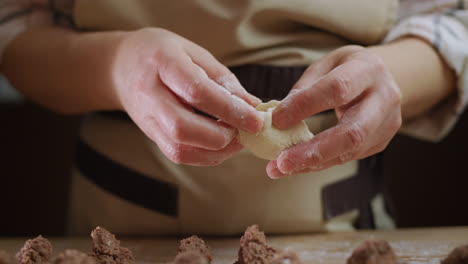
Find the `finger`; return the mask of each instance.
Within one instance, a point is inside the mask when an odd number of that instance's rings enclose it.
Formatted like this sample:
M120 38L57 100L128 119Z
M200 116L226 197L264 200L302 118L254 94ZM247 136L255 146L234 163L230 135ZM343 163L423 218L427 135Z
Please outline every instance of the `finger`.
M206 73L197 65L193 63L189 57L174 56L170 58L171 62L163 70L159 72L161 80L168 87L178 96L193 107L219 119L237 128L253 133L260 131L263 122L260 113L253 107L238 97L232 94L217 83L208 77Z
M154 131L153 127L157 124L171 140L179 144L214 150L224 149L230 143L237 134L237 130L225 124L195 113L191 108L179 101L177 97L159 80L156 80L157 89L153 89L146 93L139 96L137 102L146 109L147 116L142 118L136 115L136 119L140 118L138 124L143 127L146 131Z
M239 143L237 138L234 138L232 142L227 145L224 149L215 151L216 150L208 150L200 148L179 144L171 140L172 139L163 133L160 133L159 136L154 139L159 148L168 159L177 164L182 164L198 166L212 166L217 165L227 159L235 153L242 150L243 146Z
M400 128L402 123L401 110L397 109L396 113L390 117L379 127L378 131L382 131L382 133L375 133L375 136L378 137L377 144L366 151L358 155L357 159L363 159L381 152L384 151Z
M357 60L353 60L340 65L319 80L308 89L301 89L291 94L287 97L278 105L273 113L273 121L276 126L281 129L285 129L290 127L311 115L327 110L332 109L348 104L374 83L375 76L371 71L373 70L370 64ZM302 77L307 79L307 76Z
M162 127L167 135L176 143L186 145L213 150L219 150L224 148L236 137L237 133L236 129L230 127L223 123L195 113L189 107L185 106L167 88L160 92L164 95L165 100L158 100L158 104L160 105L161 113L159 119Z
M327 74L343 62L347 55L363 49L363 47L355 46L347 46L336 50L326 55L319 60L308 67L301 77L296 83L291 90L290 93L294 93L298 90L310 88L314 83Z
M339 165L356 160L360 160L369 157L378 153L382 152L388 144L390 140L385 143L381 144L374 147L367 151L363 154L357 154L352 152L345 154L326 162L321 165L314 167L303 169L287 174L280 175L279 177L286 177L290 175L301 174L301 173L321 171L337 165Z
M278 179L282 177L287 176L278 169L276 160L273 160L268 163L266 168L267 174L271 179Z
M337 126L331 128L315 136L311 141L301 144L295 146L282 152L277 159L279 169L284 173L288 173L306 168L318 167L335 158L339 158L340 155L354 155L362 151L367 145L371 145L375 142L368 142L375 139L373 135L384 119L382 115L386 114L380 103L381 101L376 94L370 94L359 103L349 108L340 121Z
M267 175L272 179L278 179L294 175L307 172L313 171L313 169L307 168L309 169L304 169L299 171L295 171L290 173L284 173L279 169L277 165L277 161L271 160L267 165L267 169L266 167L267 173Z
M191 43L187 51L191 57L192 61L207 73L208 77L216 82L233 94L244 100L248 103L254 107L261 103L261 100L246 91L244 87L240 83L234 74L224 65L219 62L211 53L199 46Z
M225 75L217 77L216 76L214 80L223 87L230 91L233 95L237 96L242 99L249 103L251 105L255 107L262 102L260 99L251 94L247 92L243 86L242 86L237 78L233 73L229 73L228 75Z
M385 149L388 145L391 140L389 140L385 142L377 145L357 156L356 159L364 159L379 153L384 151Z
M301 170L294 171L290 173L284 173L280 171L277 165L277 161L270 161L267 165L267 172L268 176L272 179L277 179L287 177L294 175L305 173L316 172L324 170L336 165L340 164L338 160L334 159L335 160L329 161L319 166L311 168L299 169Z
M381 89L375 92L379 93L381 98L385 98L386 109L381 110L387 114L387 117L382 121L380 125L367 141L367 146L362 148L364 151L358 154L354 153L349 153L340 155L341 162L344 163L356 159L362 159L375 154L384 150L389 143L400 128L402 124L401 106L400 103L401 98L398 93L396 94L392 92L392 84L386 89ZM336 109L336 112L339 120L350 107L349 105Z
M320 170L325 169L331 166L342 164L355 160L363 159L376 154L383 151L387 146L399 129L401 125L401 112L399 108L395 108L393 114L389 113L388 117L383 120L378 128L376 128L375 132L371 134L369 138L366 142L360 149L360 151L352 150L345 153L341 153L338 157L324 163L326 164L320 166Z

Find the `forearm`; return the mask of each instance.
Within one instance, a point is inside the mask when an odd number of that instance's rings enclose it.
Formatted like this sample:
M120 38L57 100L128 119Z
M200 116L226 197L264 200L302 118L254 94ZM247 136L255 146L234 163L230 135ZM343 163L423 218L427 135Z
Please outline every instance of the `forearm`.
M97 110L118 109L119 103L116 94L112 89L110 72L108 65L112 65L114 51L121 34L116 32L102 33L78 33L70 30L51 27L50 28L36 29L19 35L6 49L2 62L2 71L16 89L32 100L56 111L64 113L80 113Z
M406 38L395 42L380 46L371 47L370 49L379 55L384 61L393 75L401 90L402 98L402 115L404 120L410 119L419 115L428 110L441 101L450 94L455 91L455 76L453 72L445 63L432 46L424 41L417 38Z

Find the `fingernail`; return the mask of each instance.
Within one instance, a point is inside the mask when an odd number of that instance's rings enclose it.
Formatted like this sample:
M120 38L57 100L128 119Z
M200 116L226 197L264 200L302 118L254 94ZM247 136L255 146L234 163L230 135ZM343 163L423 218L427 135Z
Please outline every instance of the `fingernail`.
M268 173L269 178L273 180L275 180L280 179L282 175L280 174L282 173L276 172L272 172Z
M280 178L282 174L281 173L278 169L276 160L273 160L269 162L266 167L266 171L269 178L274 180Z
M293 162L289 159L282 159L278 158L279 162L278 163L278 168L281 173L286 174L290 174L297 169L294 162Z
M275 180L282 178L284 175L279 171L277 167L275 168L267 168L267 174L270 179Z

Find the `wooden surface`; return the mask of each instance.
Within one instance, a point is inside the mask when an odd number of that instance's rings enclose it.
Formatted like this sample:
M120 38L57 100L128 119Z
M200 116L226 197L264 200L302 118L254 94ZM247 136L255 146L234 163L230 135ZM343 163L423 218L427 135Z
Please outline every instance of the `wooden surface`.
M438 263L456 246L468 243L468 227L457 228L415 229L409 230L366 232L342 233L310 235L286 236L272 236L268 238L269 244L277 247L290 249L296 251L303 263L326 264L345 263L346 258L350 255L352 249L366 239L375 238L385 239L390 242L397 254L401 263L423 263L427 264ZM173 259L177 244L177 239L167 238L160 238L130 239L120 238L123 246L128 247L134 252L138 263L144 264L149 263L167 263ZM212 263L231 263L235 262L238 246L238 238L223 239L215 238L204 238L213 250L214 259ZM86 252L90 252L91 240L86 238L74 239L57 239L51 238L54 248L54 253L70 248L75 248ZM26 239L0 239L0 248L13 254L21 247Z

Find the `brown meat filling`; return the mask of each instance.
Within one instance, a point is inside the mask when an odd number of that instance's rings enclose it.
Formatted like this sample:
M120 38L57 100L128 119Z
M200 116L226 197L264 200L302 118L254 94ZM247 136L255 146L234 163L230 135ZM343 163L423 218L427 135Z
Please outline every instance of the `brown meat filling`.
M353 251L352 255L347 259L347 264L397 264L397 258L394 252L389 243L383 240L368 240L363 243Z
M102 264L135 264L135 260L132 252L128 249L120 246L120 242L115 236L105 229L101 227L97 227L96 229L92 231L91 236L93 240L93 253L90 255L95 258L97 263Z
M16 256L19 264L43 264L48 263L52 255L52 251L53 251L51 243L48 240L41 236L36 237L38 238L31 239L26 241L24 245L17 254Z

